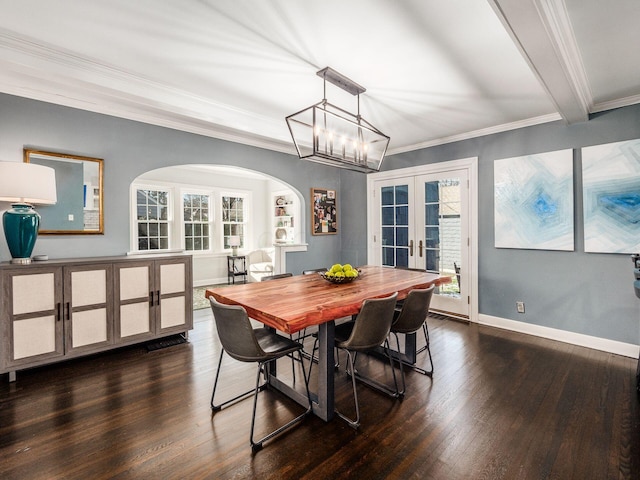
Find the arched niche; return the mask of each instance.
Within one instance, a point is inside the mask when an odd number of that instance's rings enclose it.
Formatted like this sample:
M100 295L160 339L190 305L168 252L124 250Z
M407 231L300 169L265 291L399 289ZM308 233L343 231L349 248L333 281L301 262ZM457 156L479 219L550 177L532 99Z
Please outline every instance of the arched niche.
M169 251L185 249L185 241L182 220L183 216L182 195L186 192L209 192L213 210L220 209L219 200L225 194L240 194L247 195L249 207L245 243L239 253L246 254L259 248L279 252L283 249L276 246L301 244L305 242L308 210L305 197L294 187L273 176L245 168L226 165L178 165L151 170L137 177L130 185L131 252L136 253L141 251L138 244L139 208L137 194L139 189L165 189L171 193L171 203L168 215L171 217ZM210 249L205 252L194 252L194 283L199 284L220 281L226 274L225 260L230 251L225 246L224 236L213 216ZM291 219L276 218L280 210L291 212ZM280 235L284 223L287 227L288 235L284 240L276 235L276 230ZM292 202L291 207L280 205L283 197L285 202Z

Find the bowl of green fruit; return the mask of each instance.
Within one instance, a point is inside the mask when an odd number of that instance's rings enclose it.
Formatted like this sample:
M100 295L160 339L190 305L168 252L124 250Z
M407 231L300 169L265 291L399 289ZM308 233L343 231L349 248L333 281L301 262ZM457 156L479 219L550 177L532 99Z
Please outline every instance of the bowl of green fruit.
M360 273L357 269L348 264L343 265L339 264L334 264L328 271L320 274L324 279L332 283L340 284L344 283L348 283L353 281L359 277Z

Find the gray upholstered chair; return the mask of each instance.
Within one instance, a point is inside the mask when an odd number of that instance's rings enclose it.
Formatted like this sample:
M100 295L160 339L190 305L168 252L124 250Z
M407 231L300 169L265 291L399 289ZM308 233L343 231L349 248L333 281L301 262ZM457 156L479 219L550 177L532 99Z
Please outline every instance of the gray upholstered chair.
M279 274L275 274L271 275L263 276L260 281L264 281L275 280L290 277L294 275L291 273L283 273Z
M365 300L354 322L350 322L337 326L335 330L336 348L347 352L347 373L351 375L355 405L356 419L351 419L336 409L336 414L351 426L357 429L360 424L360 414L357 394L356 379L368 385L373 388L396 398L400 395L392 358L388 346L388 338L393 319L397 292L389 297ZM389 360L396 390L372 379L359 375L354 368L354 356L359 352L367 352L375 349L382 344L386 346L385 351Z
M261 373L267 376L265 366L281 357L301 351L302 347L299 343L277 334L269 329L265 328L253 328L245 310L240 306L223 305L210 296L210 302L219 338L222 346L211 398L211 408L215 412L230 404L248 397L252 392L254 396L250 435L250 444L253 451L261 450L264 442L281 433L303 420L311 412L312 406L303 363L300 357L309 405L305 411L282 426L258 440L254 440L254 432L258 392L264 389L265 384L260 385L260 377ZM255 388L247 391L216 405L214 400L223 358L225 352L234 359L243 362L258 362Z
M403 390L399 393L403 395L406 389L405 384L403 365L407 366L418 372L432 377L433 371L433 363L430 348L429 336L426 319L428 314L430 303L435 287L433 284L432 286L426 289L415 289L410 291L403 303L400 311L396 310L394 313L394 321L389 332L395 336L397 348L399 353L400 346L398 334L413 334L422 328L425 338L425 347L416 352L419 353L426 350L428 353L430 369L426 370L400 360Z
M321 267L323 268L309 269L303 270L302 273L303 275L307 275L316 273L320 273L327 272L328 269L325 267Z

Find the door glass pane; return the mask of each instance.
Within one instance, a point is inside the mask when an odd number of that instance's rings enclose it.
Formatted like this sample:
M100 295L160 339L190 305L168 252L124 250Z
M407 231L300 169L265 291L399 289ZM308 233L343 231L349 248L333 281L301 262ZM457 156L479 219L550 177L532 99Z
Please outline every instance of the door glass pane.
M408 267L408 259L409 257L407 248L399 248L397 249L396 250L396 262L395 266L402 267Z
M381 224L382 236L381 240L382 252L382 264L388 266L408 266L409 218L409 185L398 185L381 187Z
M396 207L396 216L395 214L396 225L408 225L408 206L399 206L401 207Z
M407 246L409 245L408 241L409 241L408 237L409 235L408 231L408 227L397 227L396 230L396 245L399 246Z
M382 225L394 225L394 208L392 207L382 207Z
M393 205L394 203L394 187L382 187L381 190L381 204L384 205Z
M390 245L390 246L394 245L394 228L392 227L383 227L382 230L382 245L385 246Z
M408 194L408 185L400 185L395 187L395 191L396 195L395 202L396 205L402 205L400 204L408 205L409 201Z
M440 207L438 203L429 205L428 203L425 207L425 225L439 225L439 217Z
M382 264L385 266L394 266L394 255L395 249L393 248L389 248L383 247L382 250Z
M461 230L460 215L461 207L460 178L446 178L435 181L425 182L425 200L424 211L425 225L426 269L435 272L445 275L453 275L453 282L439 288L439 294L459 297L460 291L455 275L454 264L461 265Z

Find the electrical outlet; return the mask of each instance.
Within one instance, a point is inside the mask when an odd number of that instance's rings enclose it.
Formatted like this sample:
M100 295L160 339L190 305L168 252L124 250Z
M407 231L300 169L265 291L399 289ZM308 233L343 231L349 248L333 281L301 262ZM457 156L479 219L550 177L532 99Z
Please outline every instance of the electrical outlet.
M516 304L517 312L520 313L525 313L525 306L523 301L517 301Z

